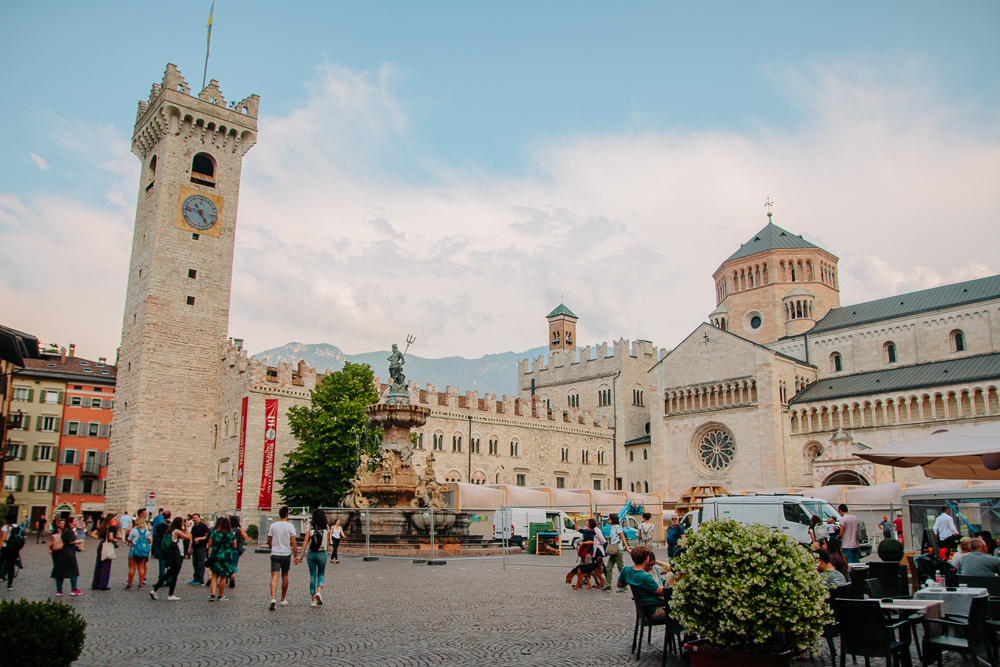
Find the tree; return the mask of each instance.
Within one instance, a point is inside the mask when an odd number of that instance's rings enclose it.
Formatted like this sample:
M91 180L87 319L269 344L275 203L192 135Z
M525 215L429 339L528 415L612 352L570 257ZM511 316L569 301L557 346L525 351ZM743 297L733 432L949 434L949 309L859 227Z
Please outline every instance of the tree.
M290 430L300 443L287 457L281 468L282 484L281 496L287 505L315 507L337 507L350 486L361 452L376 457L382 437L382 429L369 423L365 407L379 400L372 370L368 365L345 362L344 369L326 375L311 393L311 405L295 406L288 410Z

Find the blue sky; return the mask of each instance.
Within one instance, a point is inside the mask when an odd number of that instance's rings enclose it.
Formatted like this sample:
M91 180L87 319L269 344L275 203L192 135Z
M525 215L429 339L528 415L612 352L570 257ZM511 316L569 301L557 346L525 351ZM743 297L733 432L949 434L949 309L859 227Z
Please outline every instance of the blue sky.
M261 95L260 143L245 158L230 330L256 350L294 340L332 343L356 354L405 336L394 322L400 315L425 343L421 356L524 350L545 340L544 317L562 294L581 318L581 342L642 337L671 348L714 308L711 274L722 260L764 224L763 199L775 199L775 221L840 255L844 303L996 272L1000 205L1000 3L651 2L647 3L280 3L217 1L209 72L229 99ZM127 150L136 108L171 61L195 89L200 85L208 2L134 3L3 3L0 14L0 115L7 129L0 140L0 311L2 321L63 344L77 341L85 355L112 355L119 336L139 165ZM90 316L80 319L70 280L101 286ZM262 273L263 257L304 255L299 267ZM278 203L296 214L277 222Z

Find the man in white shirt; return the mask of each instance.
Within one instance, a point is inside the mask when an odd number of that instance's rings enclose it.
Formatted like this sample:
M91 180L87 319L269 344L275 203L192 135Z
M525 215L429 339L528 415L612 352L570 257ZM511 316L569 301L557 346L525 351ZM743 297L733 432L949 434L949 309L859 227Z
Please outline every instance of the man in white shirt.
M286 597L289 584L288 573L291 565L293 553L297 551L296 529L288 521L289 508L283 505L279 510L279 521L272 523L268 530L267 537L267 543L271 551L270 561L271 565L271 580L270 587L271 599L269 605L269 610L275 610L277 604L276 593L279 571L282 579L280 606L287 606Z
M953 519L950 514L950 508L947 506L942 506L938 517L935 522L933 530L937 538L939 548L954 550L955 546L959 539L959 532Z

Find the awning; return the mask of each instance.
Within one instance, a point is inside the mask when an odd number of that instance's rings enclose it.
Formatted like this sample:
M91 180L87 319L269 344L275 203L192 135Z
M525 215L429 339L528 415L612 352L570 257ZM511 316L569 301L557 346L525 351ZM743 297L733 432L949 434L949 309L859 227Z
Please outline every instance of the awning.
M903 468L921 467L929 478L948 479L1000 480L1000 422L986 424L944 431L928 436L854 454L855 456L877 464Z

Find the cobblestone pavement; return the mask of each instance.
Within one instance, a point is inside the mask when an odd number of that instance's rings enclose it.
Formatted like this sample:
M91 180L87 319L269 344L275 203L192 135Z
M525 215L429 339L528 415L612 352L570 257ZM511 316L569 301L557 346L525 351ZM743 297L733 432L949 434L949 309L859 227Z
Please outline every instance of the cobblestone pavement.
M237 587L228 591L231 600L209 603L206 587L177 586L181 601L151 600L147 593L122 591L128 570L124 558L113 563L111 591L90 590L95 551L90 540L80 557L82 598L63 596L62 601L77 608L88 622L87 639L78 665L240 665L294 660L299 665L400 666L510 664L579 667L583 665L660 665L663 634L654 629L652 647L644 647L641 663L629 655L635 610L629 594L572 589L563 582L573 557L517 556L505 567L501 559L450 560L445 566L416 565L409 560L364 561L356 556L328 565L323 607L310 608L306 565L293 566L287 607L268 611L269 561L267 555L248 552L241 561ZM15 591L0 593L5 598L41 599L54 594L54 581L49 578L51 563L44 546L30 542L22 553L25 568L15 582ZM824 648L823 654L799 660L796 665L831 665ZM192 578L189 560L180 574L182 583ZM667 665L685 665L685 661L668 654ZM520 566L515 563L559 565L555 567ZM955 655L946 663L963 664Z

